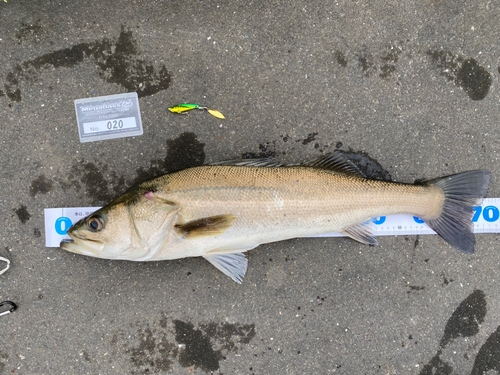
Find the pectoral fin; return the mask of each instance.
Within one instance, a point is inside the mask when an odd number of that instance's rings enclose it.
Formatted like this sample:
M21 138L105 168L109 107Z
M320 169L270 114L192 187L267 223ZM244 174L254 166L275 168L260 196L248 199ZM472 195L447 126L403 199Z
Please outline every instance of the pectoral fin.
M224 254L212 254L208 254L203 257L222 272L231 278L237 283L241 284L243 278L246 272L247 268L248 261L244 254L240 253Z
M343 229L342 232L353 239L365 244L374 245L378 245L377 241L374 234L375 230L375 226L371 220L368 222L353 225L349 227Z
M177 224L175 227L178 233L182 235L185 239L191 239L199 237L220 235L230 228L236 217L235 215L220 215L194 220L181 225Z

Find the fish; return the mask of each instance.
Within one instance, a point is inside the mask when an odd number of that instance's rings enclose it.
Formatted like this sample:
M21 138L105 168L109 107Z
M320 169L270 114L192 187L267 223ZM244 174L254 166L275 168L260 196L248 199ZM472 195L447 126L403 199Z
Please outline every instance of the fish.
M377 245L372 218L396 214L410 214L421 218L439 235L452 246L467 254L474 253L475 242L472 220L475 206L480 205L487 193L491 173L486 170L474 170L414 184L401 183L369 179L341 152L337 151L302 164L284 165L268 159L251 159L235 160L194 167L161 176L132 187L121 196L74 224L67 232L70 238L61 242L60 247L70 252L99 258L135 261L155 261L194 257L201 257L240 284L249 266L245 253L261 244L333 232L340 232L364 244Z

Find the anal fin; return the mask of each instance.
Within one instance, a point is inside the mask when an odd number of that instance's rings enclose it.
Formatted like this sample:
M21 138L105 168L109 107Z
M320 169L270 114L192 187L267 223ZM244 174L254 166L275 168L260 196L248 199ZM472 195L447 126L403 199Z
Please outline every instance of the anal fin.
M365 222L360 224L356 224L349 227L343 229L342 233L357 241L370 245L379 245L374 235L375 231L375 226L371 220L369 222Z

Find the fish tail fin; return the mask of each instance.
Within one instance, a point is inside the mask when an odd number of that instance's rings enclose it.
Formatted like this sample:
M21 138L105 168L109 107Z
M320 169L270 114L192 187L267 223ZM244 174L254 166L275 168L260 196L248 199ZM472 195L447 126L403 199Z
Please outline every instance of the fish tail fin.
M475 238L474 238L472 218L474 213L473 207L481 204L487 193L490 180L490 172L486 170L475 170L427 181L426 184L439 187L444 192L444 204L440 215L437 219L426 220L426 222L434 231L451 245L463 252L469 254L474 253Z

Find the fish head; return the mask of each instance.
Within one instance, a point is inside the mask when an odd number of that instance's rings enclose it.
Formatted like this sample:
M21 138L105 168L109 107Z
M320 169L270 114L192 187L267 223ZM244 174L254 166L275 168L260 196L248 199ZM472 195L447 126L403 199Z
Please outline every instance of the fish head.
M132 239L130 235L124 235L122 234L131 228L131 219L123 205L117 205L113 207L105 207L80 220L68 229L67 233L71 239L62 241L60 247L64 250L83 255L108 259L115 259L120 258L125 249L129 249L132 243Z
M119 259L136 261L149 260L162 245L174 224L178 208L171 202L154 199L151 193L139 193L132 198L129 194L121 197L74 224L67 232L71 239L62 241L60 247L64 250L83 255L107 259Z

